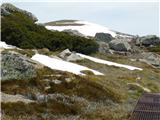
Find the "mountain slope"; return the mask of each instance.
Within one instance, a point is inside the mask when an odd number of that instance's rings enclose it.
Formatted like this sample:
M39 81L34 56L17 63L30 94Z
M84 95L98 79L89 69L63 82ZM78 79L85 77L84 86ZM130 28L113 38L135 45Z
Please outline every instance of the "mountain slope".
M3 63L1 67L3 74L8 76L9 78L1 81L1 92L6 94L1 96L9 100L2 99L2 110L1 115L4 120L34 120L32 119L39 120L43 119L46 120L114 120L129 120L134 106L135 106L140 95L146 92L160 92L160 69L151 65L159 66L160 56L147 52L148 41L150 46L156 45L159 40L153 36L147 37L141 42L140 38L136 38L139 40L139 46L133 43L129 43L127 37L133 38L130 35L114 31L92 23L73 20L64 20L47 23L44 25L59 27L75 27L79 29L87 35L92 35L92 37L87 37L80 34L78 30L67 30L62 32L53 30L47 30L44 26L37 24L22 12L16 11L9 11L6 15L2 17L2 42L0 42L0 51L2 51L2 56ZM102 34L106 34L102 37L116 41L114 45L118 48L122 49L123 46L130 44L135 46L128 46L134 51L114 51L104 39L105 43L101 41L96 41L94 34L97 30L105 30L101 32L110 32L108 33L99 33ZM105 49L105 53L97 52L97 42L102 42L101 47ZM22 98L24 98L30 101L34 101L26 104ZM124 41L120 42L119 37L122 37ZM117 34L114 38L109 34ZM70 49L62 52L61 51L66 48ZM23 76L27 73L30 73L30 78L29 75ZM147 46L140 46L147 43ZM147 62L152 63L148 65L145 63ZM11 99L16 98L15 102ZM83 54L92 54L88 56ZM143 60L148 60L145 62L141 61ZM20 95L20 99L16 96ZM73 33L72 36L69 32ZM134 49L131 47L137 47Z

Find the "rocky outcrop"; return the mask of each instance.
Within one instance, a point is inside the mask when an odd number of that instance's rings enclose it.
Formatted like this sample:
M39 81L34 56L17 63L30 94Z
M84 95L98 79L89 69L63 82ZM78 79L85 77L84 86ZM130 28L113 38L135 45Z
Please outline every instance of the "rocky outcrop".
M12 14L14 12L19 12L24 14L34 21L35 22L39 20L30 12L20 9L9 3L5 3L1 5L1 16L6 16Z
M35 77L37 75L36 70L36 69L44 67L41 64L37 63L29 58L18 53L13 51L3 51L1 54L1 80L5 80L22 79L29 79Z
M117 39L115 40L111 40L113 41L109 42L109 47L114 50L117 51L130 51L131 49L131 45L126 41L121 39Z
M58 56L61 58L64 58L68 56L72 53L69 49L66 49L60 53L59 54Z
M66 61L73 61L82 60L83 58L78 55L74 52L72 52L68 49L67 49L63 51L57 56Z
M109 51L109 45L105 42L98 42L99 46L98 52L99 51L101 53L108 53Z
M114 31L116 34L115 38L118 39L124 39L129 42L131 42L134 38L135 40L136 36L129 34L124 33L116 31Z
M10 12L9 12L4 8L1 7L1 16L6 16L10 15Z
M139 39L140 44L145 46L149 46L153 45L154 46L160 44L160 38L155 35L147 35L149 36L145 36L140 38Z
M111 34L107 33L96 33L95 38L97 41L102 41L108 43L112 40L113 40L113 36L112 38Z
M141 61L146 63L150 65L154 65L152 66L156 67L160 68L160 55L154 53L148 52L149 53L145 52L141 54L141 59L138 59Z

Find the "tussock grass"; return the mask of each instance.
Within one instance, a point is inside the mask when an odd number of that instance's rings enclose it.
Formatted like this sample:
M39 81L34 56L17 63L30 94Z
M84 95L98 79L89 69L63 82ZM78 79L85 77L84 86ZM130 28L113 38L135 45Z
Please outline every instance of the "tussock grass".
M34 103L30 104L19 103L10 103L2 104L2 109L5 114L5 118L12 116L12 118L17 119L21 117L30 119L29 116L33 116L38 119L47 119L43 114L48 114L48 119L65 119L69 118L101 120L101 119L122 120L128 120L131 112L138 98L144 91L139 89L130 90L127 83L137 83L149 89L153 92L160 92L160 70L152 67L140 62L132 62L125 57L119 56L114 56L110 55L109 60L114 59L115 62L124 63L126 62L130 65L134 65L143 68L143 71L131 71L126 69L95 63L89 60L85 60L77 61L77 63L99 71L105 74L104 76L96 76L87 71L83 71L88 74L85 76L79 76L66 72L52 70L46 67L37 71L38 75L36 78L28 80L18 80L2 81L2 92L13 94L21 94L30 98L31 99L37 100L36 94L48 95L51 94L57 96L56 99L48 99L47 104L45 101L41 102ZM106 56L95 54L95 56L108 60L108 55ZM58 80L62 82L59 84L55 84L52 80ZM27 109L32 109L34 105L33 111L32 113ZM15 105L19 105L19 107L12 109ZM45 88L49 86L49 89L45 89ZM24 108L24 110L21 111L21 108ZM18 112L14 114L15 111L20 111ZM108 100L111 102L106 102ZM69 82L67 81L69 78Z

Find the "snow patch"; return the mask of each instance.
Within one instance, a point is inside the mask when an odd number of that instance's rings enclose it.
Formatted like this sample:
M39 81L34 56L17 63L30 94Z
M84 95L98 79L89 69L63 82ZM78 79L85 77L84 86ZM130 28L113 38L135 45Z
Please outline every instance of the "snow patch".
M119 67L126 68L130 70L144 70L142 69L137 67L126 65L113 62L100 59L88 56L83 54L77 53L76 54L84 58L88 59L97 63L99 63L113 66Z
M10 45L9 45L4 42L0 41L0 48L9 49L13 49L17 47Z
M44 26L49 30L55 30L62 31L67 29L76 30L80 32L82 34L86 36L90 36L94 37L96 33L102 32L104 33L108 33L112 35L112 37L115 37L116 35L116 33L110 30L109 29L109 28L93 23L92 23L85 21L75 21L75 23L81 24L85 24L84 25L78 26L79 25L75 26L76 25L72 26L71 25L69 26Z
M83 75L85 74L81 73L81 71L86 70L92 71L95 75L104 75L104 74L97 71L84 66L79 65L74 63L68 62L61 60L49 57L45 55L40 54L36 54L30 59L32 59L39 62L44 65L49 67L49 68L57 70L70 72L78 75Z

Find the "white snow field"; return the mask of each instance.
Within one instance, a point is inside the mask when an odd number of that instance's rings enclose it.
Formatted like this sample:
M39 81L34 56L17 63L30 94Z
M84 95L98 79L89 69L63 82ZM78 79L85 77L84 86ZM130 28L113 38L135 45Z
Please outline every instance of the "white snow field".
M49 67L49 68L62 71L65 71L79 75L86 75L84 74L80 71L87 70L91 71L96 75L104 75L104 74L97 71L84 66L79 65L74 63L68 62L54 58L52 58L48 56L40 54L36 54L30 59L37 61L42 64Z
M9 45L4 42L0 41L0 48L9 49L13 49L17 47L10 45Z
M55 30L62 31L67 29L76 30L80 32L82 34L86 36L92 36L94 37L96 33L102 32L104 33L108 33L112 35L112 37L115 37L116 35L116 33L112 31L108 28L101 25L95 24L96 23L92 23L85 21L75 21L74 23L80 24L84 24L85 25L80 25L74 26L76 25L70 26L72 25L68 26L44 26L49 30Z
M88 56L83 54L77 53L76 54L78 55L89 60L94 61L94 62L108 65L113 66L119 67L126 68L130 70L144 70L142 69L137 67L126 65L113 62L100 59Z

